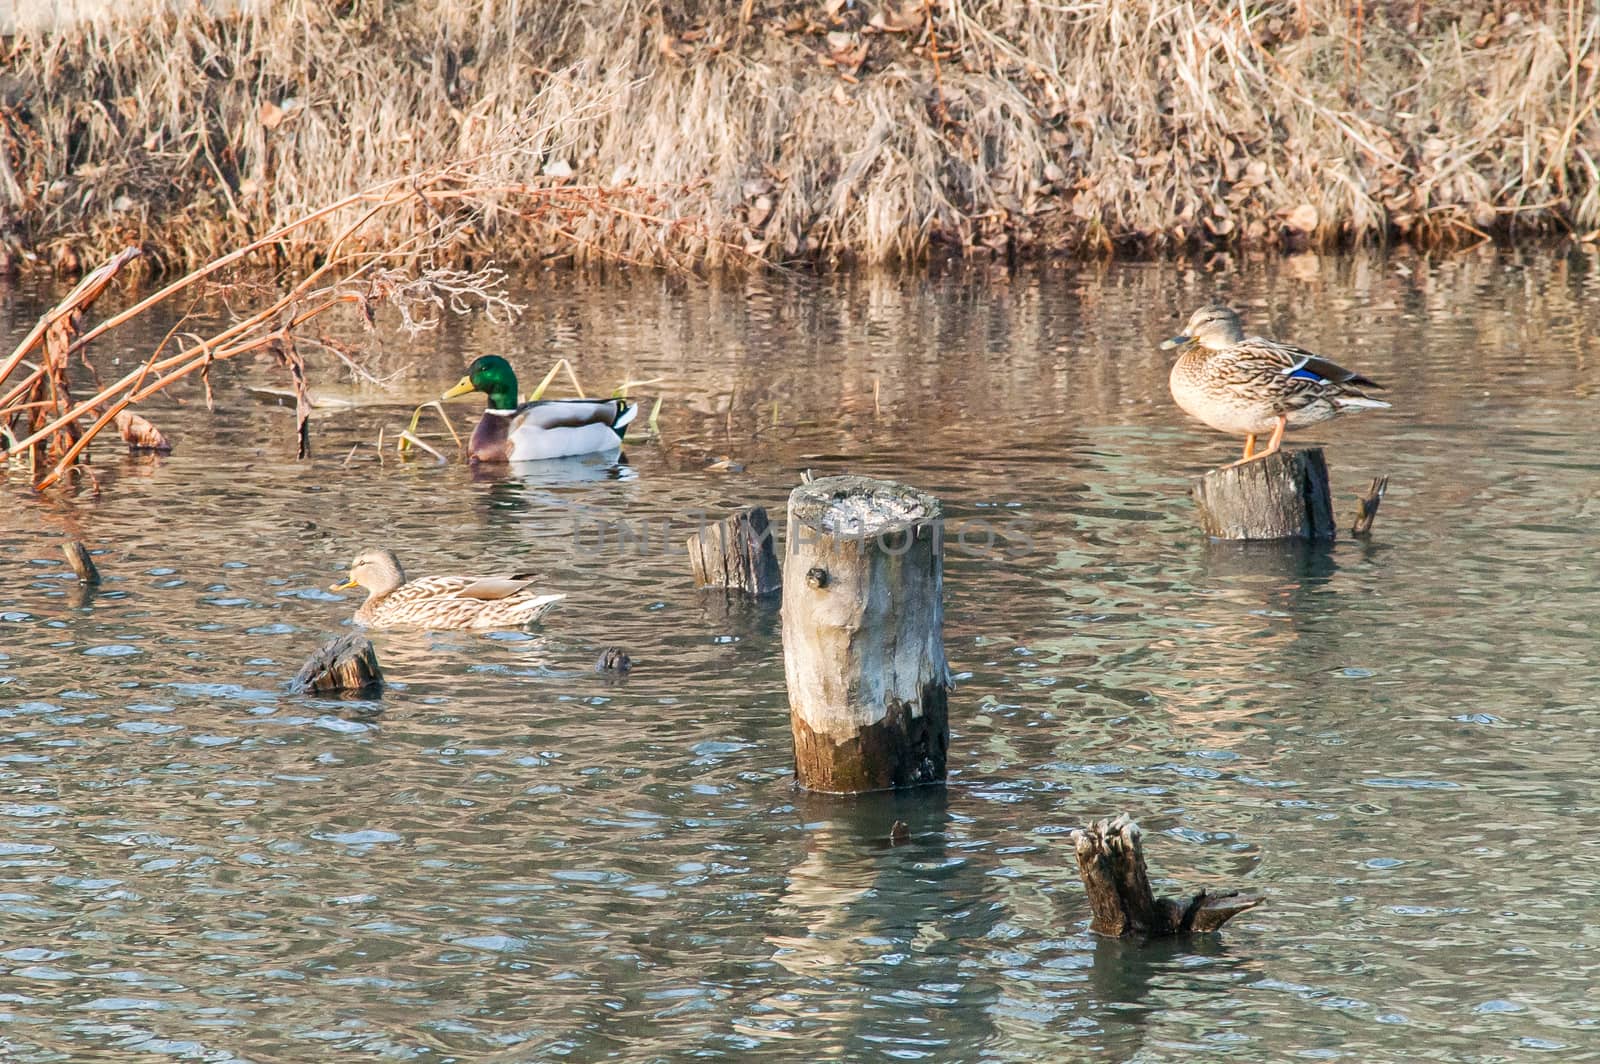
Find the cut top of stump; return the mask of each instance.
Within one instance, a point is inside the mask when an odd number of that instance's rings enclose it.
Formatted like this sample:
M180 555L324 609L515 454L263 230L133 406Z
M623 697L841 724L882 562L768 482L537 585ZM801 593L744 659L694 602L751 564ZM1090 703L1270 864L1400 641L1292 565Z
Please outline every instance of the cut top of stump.
M817 479L794 489L789 500L789 517L829 535L870 538L910 526L939 520L942 515L939 499L909 486L857 475L840 475Z

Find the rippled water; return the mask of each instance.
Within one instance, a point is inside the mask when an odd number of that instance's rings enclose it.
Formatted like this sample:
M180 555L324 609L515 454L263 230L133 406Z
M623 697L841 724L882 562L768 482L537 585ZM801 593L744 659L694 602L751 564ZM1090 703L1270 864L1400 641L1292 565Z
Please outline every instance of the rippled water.
M178 443L164 460L96 452L103 492L30 494L21 475L0 481L0 1051L8 1061L689 1059L1104 1060L1578 1060L1600 1055L1600 845L1595 842L1600 713L1595 624L1600 275L1595 256L1482 254L1459 257L1228 262L706 286L653 277L529 276L521 324L458 323L415 341L386 328L376 343L394 391L353 390L363 406L316 417L312 460L293 461L292 414L243 390L283 384L267 363L219 367L214 414L196 386L147 411ZM834 801L794 792L776 611L693 590L679 543L700 510L782 502L805 467L891 475L938 494L970 539L947 556L947 649L957 674L948 789ZM1195 529L1185 486L1238 445L1185 420L1169 402L1159 341L1216 292L1240 305L1252 329L1296 339L1388 383L1397 409L1326 425L1304 439L1327 444L1342 525L1371 475L1393 477L1373 539L1320 550L1207 544ZM374 444L484 351L506 352L531 384L556 353L573 356L591 388L659 376L661 439L629 445L623 467L572 461L502 477L376 452ZM532 568L571 598L533 634L383 633L375 639L391 685L379 702L290 697L285 681L356 605L324 590L358 548L391 545L415 573ZM1093 938L1065 832L1121 810L1142 822L1159 888L1249 886L1270 898L1218 937L1138 946ZM64 537L101 549L102 590L80 593L58 550ZM0 288L4 350L30 325L46 293ZM173 322L152 320L95 357L142 359ZM598 522L652 523L648 548L596 545ZM591 673L597 652L616 643L636 661L625 683ZM911 825L910 845L886 844L895 818ZM469 426L477 399L450 408Z

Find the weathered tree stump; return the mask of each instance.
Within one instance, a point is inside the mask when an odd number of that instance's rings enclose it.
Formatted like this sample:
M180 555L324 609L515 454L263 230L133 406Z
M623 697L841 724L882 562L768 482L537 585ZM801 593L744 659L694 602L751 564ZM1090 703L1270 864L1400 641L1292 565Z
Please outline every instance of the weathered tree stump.
M1233 540L1265 540L1295 538L1332 541L1336 535L1327 467L1321 448L1281 451L1241 465L1214 469L1195 482L1192 491L1205 533L1213 538Z
M327 693L341 691L375 692L383 686L383 677L372 642L360 633L348 633L326 643L309 658L292 681L291 688L297 693Z
M701 530L688 536L687 545L696 585L735 588L758 596L781 590L781 573L774 549L769 518L764 508L757 506L740 509L724 520L703 526Z
M849 793L943 782L949 735L947 701L950 680L942 640L942 536L939 500L907 486L856 476L834 476L798 486L790 495L783 579L782 633L798 783L809 790Z
M1118 937L1133 934L1151 936L1216 931L1233 917L1261 903L1263 896L1232 892L1215 895L1203 890L1187 901L1170 897L1155 899L1142 852L1141 830L1125 813L1113 819L1097 821L1073 832L1077 861L1092 913L1091 930L1103 935Z
M98 586L101 580L100 575L87 548L81 542L73 540L63 544L62 549L67 561L76 574L80 583L89 587Z

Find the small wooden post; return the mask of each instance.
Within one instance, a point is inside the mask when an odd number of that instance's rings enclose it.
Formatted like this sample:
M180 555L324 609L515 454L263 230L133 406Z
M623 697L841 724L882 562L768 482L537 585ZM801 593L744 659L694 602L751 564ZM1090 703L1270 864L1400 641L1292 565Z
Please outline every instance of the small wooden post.
M781 573L774 549L769 519L764 507L744 507L722 521L706 525L688 537L687 546L696 585L735 588L758 596L781 590Z
M1374 478L1366 494L1360 497L1358 501L1359 510L1351 529L1352 535L1358 537L1369 535L1383 497L1386 493L1388 485L1388 476Z
M1266 540L1292 538L1331 540L1336 537L1327 465L1320 447L1280 452L1241 465L1214 469L1194 483L1193 492L1204 531L1213 538L1233 540Z
M63 544L62 549L67 561L76 574L80 583L88 587L94 587L100 585L101 577L88 550L81 542L73 540Z
M340 691L377 692L383 685L383 678L373 644L361 633L348 633L326 643L309 658L292 681L291 688L296 693L326 693Z
M850 793L944 781L949 738L947 699L950 681L942 640L942 539L940 501L908 486L856 476L833 476L798 486L790 495L783 579L782 633L798 783L809 790Z
M619 646L607 646L598 656L594 666L594 673L616 677L625 677L631 670L632 665L630 656Z
M1097 821L1073 832L1077 861L1092 913L1091 931L1114 938L1132 934L1152 936L1215 931L1233 917L1261 903L1263 896L1239 893L1213 894L1203 890L1185 902L1173 897L1155 898L1142 852L1141 830L1125 813L1114 819Z

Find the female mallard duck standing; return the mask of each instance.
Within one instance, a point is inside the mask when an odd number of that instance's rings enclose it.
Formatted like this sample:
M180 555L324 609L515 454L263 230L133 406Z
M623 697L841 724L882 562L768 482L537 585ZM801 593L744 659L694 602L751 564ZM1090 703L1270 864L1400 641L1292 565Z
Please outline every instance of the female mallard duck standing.
M1323 422L1351 409L1390 407L1389 403L1366 396L1361 388L1380 389L1379 383L1296 346L1259 337L1246 337L1238 315L1226 306L1213 303L1194 312L1181 335L1162 342L1162 349L1180 348L1182 352L1170 373L1169 386L1179 408L1218 431L1245 437L1244 456L1231 467L1268 456L1278 451L1286 429L1297 429ZM1256 437L1271 432L1265 450L1255 451Z
M594 400L539 400L518 404L517 379L508 361L493 355L476 358L461 381L443 394L445 400L476 391L487 394L489 403L472 435L467 452L470 462L500 462L550 459L613 450L621 446L626 428L637 414L637 408L620 399Z
M500 577L434 576L408 581L395 555L387 549L369 549L357 555L351 564L349 580L333 586L333 590L348 590L361 585L369 595L354 616L356 624L373 628L408 625L432 629L491 628L518 628L535 620L566 596L559 594L534 594L533 576L519 575Z

